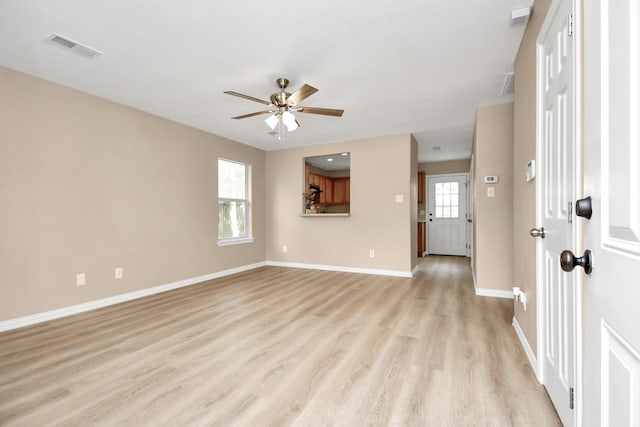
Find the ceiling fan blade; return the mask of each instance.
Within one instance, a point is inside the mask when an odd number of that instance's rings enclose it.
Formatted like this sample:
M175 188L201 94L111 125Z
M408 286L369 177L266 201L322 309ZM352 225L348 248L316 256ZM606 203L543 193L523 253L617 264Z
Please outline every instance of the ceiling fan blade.
M235 96L266 105L271 105L271 103L267 101L263 100L250 96L246 95L233 91L226 91L223 93Z
M264 114L272 113L276 112L272 110L263 110L265 111L256 112L248 114L232 117L232 119L242 119L251 117Z
M333 109L322 108L310 107L301 107L295 110L302 113L316 114L332 116L341 117L345 110Z
M313 94L319 90L307 84L303 84L298 90L288 97L287 104L291 106L295 106L296 105Z

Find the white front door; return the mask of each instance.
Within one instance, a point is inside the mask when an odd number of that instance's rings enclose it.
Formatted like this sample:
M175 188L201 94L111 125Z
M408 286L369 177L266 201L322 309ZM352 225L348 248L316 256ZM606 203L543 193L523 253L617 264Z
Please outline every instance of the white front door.
M584 229L584 248L592 251L594 271L588 276L580 267L570 274L584 275L584 305L583 422L585 426L640 426L640 2L636 0L585 1L584 136L584 195L593 197L593 213L590 220L580 219Z
M429 254L450 255L466 256L467 252L467 220L466 216L467 212L466 204L467 200L467 174L457 174L453 175L446 175L428 176L428 232L427 236Z
M560 267L560 255L563 250L574 245L575 230L572 212L575 190L575 94L574 83L575 59L574 38L571 33L570 16L572 9L572 0L558 0L553 2L541 30L538 40L537 64L538 72L538 145L537 212L538 228L544 227L545 238L538 238L537 246L539 315L543 326L540 336L539 356L541 360L541 378L564 426L575 425L575 414L571 393L575 386L576 370L576 283L573 276L563 272Z

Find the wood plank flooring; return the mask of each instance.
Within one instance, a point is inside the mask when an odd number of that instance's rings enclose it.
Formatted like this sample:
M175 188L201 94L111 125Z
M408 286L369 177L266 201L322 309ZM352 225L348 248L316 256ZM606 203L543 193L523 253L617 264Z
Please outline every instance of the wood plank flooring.
M0 425L31 426L55 425L244 426L546 426L561 425L543 388L537 383L511 325L512 301L474 296L468 259L455 257L426 257L416 277L409 279L331 272L267 267L62 319L0 334Z

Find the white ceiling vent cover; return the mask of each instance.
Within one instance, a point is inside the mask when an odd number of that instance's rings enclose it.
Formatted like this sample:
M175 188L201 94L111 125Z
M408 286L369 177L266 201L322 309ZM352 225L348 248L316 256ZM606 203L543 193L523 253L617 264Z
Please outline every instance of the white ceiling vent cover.
M514 87L515 79L514 72L511 72L506 75L502 88L501 93L502 97L503 96L514 93Z
M432 147L433 151L442 151L443 149L443 147L439 145L438 146L434 146Z
M65 50L71 52L88 59L94 59L102 54L102 52L77 42L64 36L59 35L54 33L44 41L50 44Z

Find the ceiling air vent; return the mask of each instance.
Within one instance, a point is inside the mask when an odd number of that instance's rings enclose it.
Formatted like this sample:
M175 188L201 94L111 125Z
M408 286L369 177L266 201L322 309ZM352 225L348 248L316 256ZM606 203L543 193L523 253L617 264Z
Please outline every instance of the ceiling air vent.
M65 50L71 52L88 59L94 59L102 54L102 52L72 40L66 37L54 33L49 37L45 41L50 44Z
M432 147L433 149L433 151L442 151L443 149L443 147L441 146L436 146Z
M514 81L515 79L514 72L511 72L506 75L501 92L501 95L504 96L510 94L514 92Z

